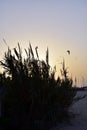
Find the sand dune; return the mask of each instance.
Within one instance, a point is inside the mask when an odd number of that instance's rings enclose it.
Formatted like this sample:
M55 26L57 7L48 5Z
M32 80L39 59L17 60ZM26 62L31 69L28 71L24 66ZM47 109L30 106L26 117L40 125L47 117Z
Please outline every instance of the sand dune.
M51 129L54 130L87 130L87 97L83 98L85 99L80 100L73 105L70 109L72 111L73 111L74 114L76 114L75 119L74 117L71 121L71 124L57 124L59 125ZM77 96L79 96L82 95L80 96L87 95L87 91L78 91Z

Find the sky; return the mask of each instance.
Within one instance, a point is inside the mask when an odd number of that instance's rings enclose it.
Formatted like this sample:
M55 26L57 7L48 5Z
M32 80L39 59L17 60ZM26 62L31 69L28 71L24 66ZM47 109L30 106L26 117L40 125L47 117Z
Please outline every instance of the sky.
M17 46L18 41L19 42L22 48L27 48L29 44L29 40L33 47L38 46L38 49L40 56L41 59L45 59L45 55L47 47L49 48L50 63L52 67L56 65L57 70L57 74L60 75L61 63L64 57L66 65L68 69L69 73L73 78L73 79L77 78L77 84L80 86L87 85L87 60L86 56L87 50L87 0L0 0L0 60L4 59L3 58L4 52L7 51L7 47L3 40L3 38L5 39L9 47L12 49ZM67 52L67 50L70 50L70 56Z

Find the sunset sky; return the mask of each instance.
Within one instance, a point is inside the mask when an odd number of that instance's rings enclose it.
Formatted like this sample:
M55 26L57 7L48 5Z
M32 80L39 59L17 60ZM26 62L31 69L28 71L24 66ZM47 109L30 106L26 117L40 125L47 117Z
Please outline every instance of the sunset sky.
M6 50L7 52L7 47L4 42L3 39L4 38L11 49L15 47L17 47L17 43L19 42L22 48L28 48L29 40L33 47L38 46L38 49L41 59L45 59L45 54L47 46L49 48L50 58L50 63L52 67L55 65L57 66L57 73L59 74L60 69L61 67L61 63L63 59L64 58L69 71L70 76L72 76L74 80L75 76L77 79L77 84L81 86L83 85L87 85L87 55L86 57L87 51L87 0L0 0L0 61L3 57L3 55ZM70 50L70 55L68 55L67 50Z

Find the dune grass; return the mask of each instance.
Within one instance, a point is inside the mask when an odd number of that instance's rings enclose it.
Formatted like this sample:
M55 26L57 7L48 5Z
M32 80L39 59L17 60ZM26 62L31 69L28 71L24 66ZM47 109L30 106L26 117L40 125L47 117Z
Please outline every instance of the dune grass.
M72 104L74 100L75 94L76 96L76 91L72 86L73 83L72 78L69 77L68 74L67 70L65 66L65 61L63 60L61 73L62 77L57 76L59 77L56 79L55 78L56 67L52 70L50 65L49 64L49 51L47 48L46 55L46 60L40 60L38 55L37 46L35 49L36 54L34 54L31 44L30 43L28 49L24 50L26 54L26 58L23 58L22 54L22 50L19 44L18 45L18 49L14 48L14 54L8 47L8 51L5 53L3 61L0 61L1 66L3 66L4 70L4 74L0 75L0 83L2 83L2 86L5 86L6 90L5 96L3 97L2 102L2 124L7 125L14 126L18 126L25 127L23 126L31 127L31 125L35 126L35 123L39 121L45 122L49 122L62 121L67 119L69 114L69 108ZM8 75L7 77L4 75Z

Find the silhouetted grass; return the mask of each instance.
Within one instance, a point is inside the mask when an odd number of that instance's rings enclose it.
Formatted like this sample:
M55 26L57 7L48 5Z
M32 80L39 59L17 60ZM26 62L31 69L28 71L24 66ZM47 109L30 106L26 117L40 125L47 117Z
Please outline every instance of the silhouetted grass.
M5 70L5 74L6 72L8 75L8 79L5 75L3 76L2 74L0 80L5 87L6 89L6 93L3 99L2 100L2 124L6 126L20 127L25 128L23 127L28 127L34 129L35 129L37 126L39 130L41 122L44 129L44 122L51 122L62 121L68 119L69 115L68 108L72 105L74 98L76 94L76 90L72 87L73 80L69 77L68 78L67 70L65 67L65 61L63 60L62 68L61 72L62 76L62 78L58 77L56 81L55 76L55 67L53 71L52 71L50 66L49 63L49 52L47 48L46 55L46 61L42 60L39 59L38 50L37 52L37 47L35 48L36 54L36 58L31 45L32 44L29 44L29 48L26 50L25 48L26 58L23 58L22 53L22 51L19 44L18 45L18 51L15 47L14 50L14 55L8 47L8 53L5 53L4 60L5 61L0 61L1 64Z

